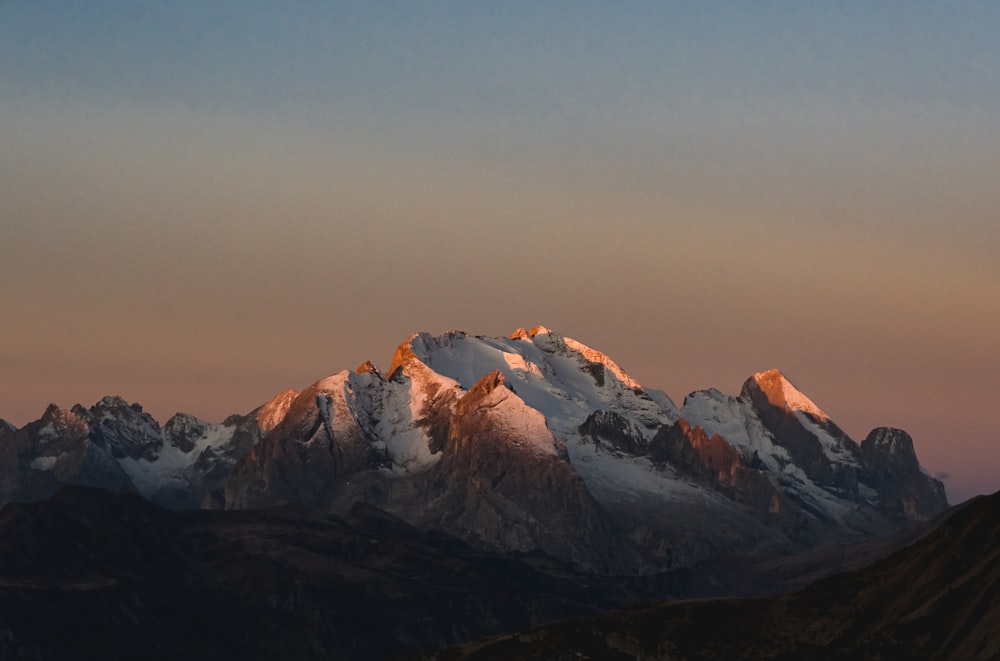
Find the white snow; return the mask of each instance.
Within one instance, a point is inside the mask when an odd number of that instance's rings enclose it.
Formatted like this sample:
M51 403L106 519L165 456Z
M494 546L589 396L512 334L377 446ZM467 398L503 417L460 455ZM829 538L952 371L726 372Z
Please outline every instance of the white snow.
M415 356L433 372L453 380L466 391L492 370L499 370L521 399L544 416L548 427L557 438L566 438L569 443L577 433L577 429L595 409L615 410L652 434L660 425L677 419L676 411L665 395L656 400L650 396L642 397L634 391L639 385L603 354L572 340L565 340L549 331L536 328L531 330L533 339L481 338L455 333L435 338L423 333L411 339L411 347ZM606 368L605 385L598 386L593 376L582 369L586 361L599 362ZM581 351L586 350L589 359Z
M506 440L517 446L529 449L536 453L555 455L555 439L547 427L544 416L538 411L526 405L524 401L508 388L503 385L496 387L481 404L492 410L491 420L498 425Z
M584 358L592 362L599 363L605 366L606 370L614 374L620 383L629 388L641 388L641 385L622 370L617 364L604 354L568 337L563 339L567 346L574 350L578 351Z
M486 404L506 441L551 456L558 440L566 444L570 462L598 501L642 503L651 507L677 501L731 505L718 491L683 476L669 466L655 466L648 457L636 457L583 439L577 429L596 409L616 412L641 431L648 442L660 427L683 417L709 434L723 436L748 462L756 456L784 491L837 520L850 516L856 504L812 481L764 426L749 401L713 390L691 393L679 411L664 392L644 389L606 355L588 346L539 326L508 338L473 337L458 331L435 337L425 333L414 334L401 349L403 377L387 380L377 373L343 371L320 380L312 386L319 415L336 438L365 438L388 458L389 474L401 476L423 472L441 460L441 452L432 452L425 419L433 408L453 405L484 376L498 369L509 387L495 387ZM118 461L141 493L148 496L168 487L183 487L189 482L195 461L208 449L218 449L231 442L236 427L196 422L205 429L188 453L164 442L155 460L125 458ZM776 370L754 374L754 378L771 403L795 414L800 424L818 439L830 462L858 466L852 451L822 425L830 418ZM280 423L299 394L286 390L257 410L257 423L265 433ZM128 421L136 435L164 436L143 413L133 412ZM59 457L39 456L30 463L35 470L52 470ZM66 412L56 425L86 425L78 417ZM876 492L859 485L861 497L873 501ZM107 400L97 422L120 402ZM39 437L57 436L55 429L42 429ZM889 452L898 451L895 439Z
M50 471L55 465L59 458L55 456L38 456L30 464L30 468L41 471Z
M520 354L505 352L501 352L503 358L505 362L510 369L512 375L522 380L526 380L528 374L538 377L543 377L541 370L535 363L529 362Z
M679 414L693 425L701 426L709 437L719 434L746 459L752 458L755 452L771 473L778 473L791 459L786 449L774 443L773 437L759 419L749 403L740 398L728 396L715 389L691 393L685 400Z
M458 389L453 381L437 378L428 370L401 382L383 380L374 374L366 372L361 374L348 373L345 394L348 408L361 429L375 439L375 449L385 449L392 464L390 471L398 476L422 472L441 460L441 452L431 453L429 436L415 423L422 417L429 395L428 389L432 383L439 390Z
M152 461L142 458L137 460L130 457L120 458L119 463L140 493L147 497L169 486L187 486L191 470L198 458L206 449L222 447L232 440L236 427L217 424L205 423L205 433L196 440L194 448L186 453L179 448L166 443L161 448L156 459Z
M316 382L313 386L318 392L330 393L343 388L351 373L347 370L344 370L324 378Z
M677 499L717 499L721 497L694 483L682 480L669 469L659 470L647 459L611 453L581 439L578 428L593 411L602 409L617 412L642 430L649 440L661 425L674 422L679 414L670 399L663 392L653 391L644 396L635 391L642 387L607 356L576 341L559 336L543 328L536 327L527 335L515 332L514 339L474 337L461 333L451 333L437 337L419 333L411 338L410 347L420 365L411 366L407 373L415 373L414 389L420 380L431 381L427 371L464 393L486 375L497 369L517 396L507 395L501 387L495 391L509 409L502 409L496 418L512 426L508 434L517 443L535 439L537 451L551 453L553 438L565 442L572 464L598 500L623 497L649 502ZM604 365L604 384L600 385L586 369L589 362Z
M804 427L818 439L824 454L831 462L855 466L859 466L857 459L843 446L842 442L835 438L819 425L814 422L814 419L800 411L795 411L796 417L800 423Z
M609 454L598 449L593 444L575 443L569 448L570 462L583 479L590 491L600 502L632 500L646 502L652 497L667 500L701 500L710 492L706 488L696 483L682 479L669 466L659 469L646 457L635 457ZM714 500L719 498L713 492L709 497Z
M788 451L775 443L772 435L759 419L750 402L741 398L728 396L714 389L692 393L685 399L680 414L692 424L701 426L709 436L716 434L723 436L746 460L755 455L778 480L783 490L793 494L834 519L843 521L854 506L812 481L799 466L794 464ZM856 466L856 460L842 445L808 415L800 411L795 411L796 417L802 425L819 439L823 452L831 462Z

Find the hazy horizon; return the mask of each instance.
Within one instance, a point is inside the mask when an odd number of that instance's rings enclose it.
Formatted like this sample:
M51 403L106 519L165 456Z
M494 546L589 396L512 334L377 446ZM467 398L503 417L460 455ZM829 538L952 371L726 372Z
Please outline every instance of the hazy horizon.
M50 401L66 408L116 394L140 403L161 421L181 410L215 421L368 359L385 368L397 344L416 331L506 335L520 326L544 325L605 352L645 386L665 390L679 405L688 392L713 386L733 395L752 373L778 367L857 441L878 425L907 429L926 470L943 477L951 502L999 489L996 405L1000 398L1000 222L1000 188L1000 51L991 32L1000 22L1000 6L987 4L753 3L296 3L293 8L261 2L39 2L0 1L0 308L0 416L20 426L40 416Z

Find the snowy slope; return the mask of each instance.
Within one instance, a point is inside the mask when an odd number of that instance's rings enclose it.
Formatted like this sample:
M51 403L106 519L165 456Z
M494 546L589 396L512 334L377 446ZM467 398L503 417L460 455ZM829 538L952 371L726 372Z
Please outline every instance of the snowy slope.
M686 478L667 466L656 466L649 456L634 456L611 447L599 447L579 429L594 411L612 411L642 432L647 444L662 426L674 423L680 416L675 406L663 392L646 393L640 384L603 353L539 326L527 331L520 329L507 338L471 336L462 332L450 332L437 337L425 333L413 335L397 353L407 354L407 360L400 362L404 373L420 375L415 380L466 390L496 369L532 415L536 414L552 437L565 444L570 463L596 499L614 512L630 512L646 506L662 507L681 502L724 506L724 498L711 486Z
M854 500L845 500L842 493L812 479L794 460L788 449L782 445L761 418L749 396L732 397L713 389L691 393L685 400L679 415L694 425L700 426L710 435L719 434L737 450L747 465L764 466L784 493L807 505L809 509L842 523L856 507ZM837 438L815 421L829 422L828 416L816 405L787 381L778 370L753 375L750 380L761 386L771 404L791 413L802 427L814 436L830 464L855 469L859 466L854 457L843 445L850 439Z
M677 420L677 410L663 394L656 400L642 391L640 385L603 354L571 339L563 338L540 326L528 331L520 329L509 338L473 337L461 332L453 332L437 337L422 333L412 337L409 344L416 359L438 374L456 382L464 389L468 389L489 372L498 370L525 403L543 414L549 428L558 438L569 439L578 435L576 429L594 410L610 410L618 412L648 430L650 437L659 426Z
M161 491L173 489L185 489L190 485L194 463L207 451L216 451L224 447L231 441L236 427L218 424L202 423L192 448L186 451L172 444L164 444L153 458L142 457L138 459L124 457L119 462L132 481L137 490L143 495L153 498Z

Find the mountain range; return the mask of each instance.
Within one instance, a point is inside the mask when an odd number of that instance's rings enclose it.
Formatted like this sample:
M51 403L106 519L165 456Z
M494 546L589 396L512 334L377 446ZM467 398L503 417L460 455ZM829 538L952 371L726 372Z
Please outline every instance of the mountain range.
M400 344L384 373L369 362L318 380L300 392L287 390L249 412L214 424L180 412L161 425L138 405L110 395L88 408L78 405L66 410L51 404L40 419L18 429L0 420L0 502L38 500L69 484L132 491L167 509L255 509L289 504L316 513L345 515L358 503L383 511L418 529L444 532L484 551L528 553L537 550L586 572L609 575L657 574L728 554L790 554L825 544L883 537L947 508L943 485L920 468L910 436L898 429L876 428L858 444L777 369L753 374L734 397L714 389L690 393L679 407L665 393L641 386L605 354L540 326L503 337L474 336L457 331L435 336L419 332Z
M994 566L988 542L995 537L995 498L949 511L943 486L920 467L910 437L901 429L875 428L858 444L778 369L752 374L735 396L713 389L690 393L678 407L665 393L642 386L607 355L570 338L538 326L503 337L417 333L400 344L385 372L368 361L213 424L179 412L162 425L135 403L110 395L88 408L48 406L41 418L18 428L0 420L0 655L6 658L374 659L438 654L442 658L844 658L865 647L873 658L947 657L947 651L988 659L998 644L982 621L996 614ZM949 620L947 608L960 609L963 621Z

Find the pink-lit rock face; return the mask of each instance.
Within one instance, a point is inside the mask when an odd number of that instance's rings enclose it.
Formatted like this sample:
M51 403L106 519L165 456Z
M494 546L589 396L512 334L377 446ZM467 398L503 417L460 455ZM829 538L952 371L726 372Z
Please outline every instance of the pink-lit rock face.
M818 421L826 422L830 418L814 403L787 380L780 370L772 369L761 373L754 374L752 378L761 392L765 395L768 401L772 406L789 411L800 411L808 414Z
M298 395L297 391L289 389L277 395L269 401L257 409L255 417L258 426L261 432L266 434L276 427L287 414L290 408Z

